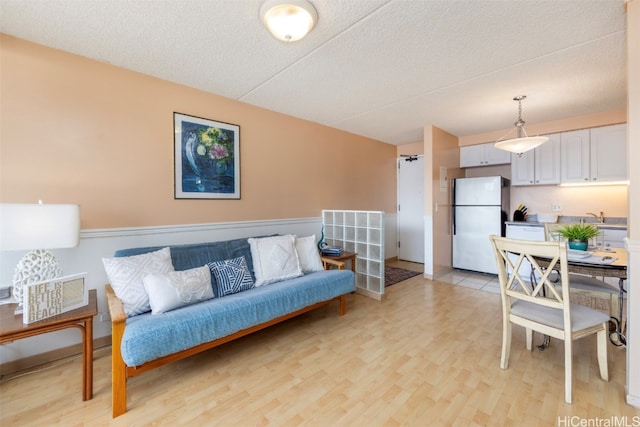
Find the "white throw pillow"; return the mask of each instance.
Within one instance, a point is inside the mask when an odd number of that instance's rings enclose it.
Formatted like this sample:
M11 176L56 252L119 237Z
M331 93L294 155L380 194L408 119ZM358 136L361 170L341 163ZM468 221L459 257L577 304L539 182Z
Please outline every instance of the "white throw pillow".
M304 237L296 237L295 244L301 267L303 274L324 270L323 266L316 243L316 239L315 235Z
M300 276L303 274L300 265L297 252L295 248L295 237L292 235L285 235L261 238L248 238L253 262L256 287Z
M214 296L211 284L211 278L208 265L183 271L176 271L163 274L154 273L144 276L143 280L144 286L148 294L152 313L154 315L159 314L188 305L213 298Z
M145 275L152 273L167 273L174 270L170 254L170 249L168 247L157 251L144 254L125 257L104 258L102 259L108 279L117 297L122 301L125 313L128 317L147 312L151 310L149 299L142 280Z

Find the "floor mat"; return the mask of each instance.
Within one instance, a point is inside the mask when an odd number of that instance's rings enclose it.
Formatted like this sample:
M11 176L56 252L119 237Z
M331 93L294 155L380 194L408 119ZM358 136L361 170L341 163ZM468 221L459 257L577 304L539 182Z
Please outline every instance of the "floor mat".
M410 278L421 274L422 273L406 269L395 267L385 266L385 287L395 284Z

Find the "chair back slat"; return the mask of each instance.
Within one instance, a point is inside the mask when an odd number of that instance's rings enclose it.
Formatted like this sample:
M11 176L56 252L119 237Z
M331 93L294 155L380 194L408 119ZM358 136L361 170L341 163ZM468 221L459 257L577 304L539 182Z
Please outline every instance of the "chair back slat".
M498 273L504 306L509 309L515 300L521 300L530 303L566 311L562 314L566 322L570 322L570 310L569 285L567 273L567 251L565 242L520 240L491 236L491 240L498 266ZM523 278L520 273L520 267L526 259L532 266L532 276L538 277L533 284L529 278ZM556 279L554 271L559 273L560 285L559 289L554 282ZM540 265L540 258L545 260L545 268Z

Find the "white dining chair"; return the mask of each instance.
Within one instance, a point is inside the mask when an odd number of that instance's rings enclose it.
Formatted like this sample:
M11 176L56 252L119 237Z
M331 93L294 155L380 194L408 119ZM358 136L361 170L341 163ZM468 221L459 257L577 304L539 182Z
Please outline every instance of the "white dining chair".
M591 308L570 303L569 275L567 269L567 247L561 242L547 242L512 239L495 236L490 236L492 246L497 264L502 303L503 323L503 331L500 367L508 370L513 323L525 328L526 348L531 351L534 331L564 341L565 385L565 401L572 404L573 381L572 377L573 357L573 341L592 334L597 334L597 356L600 374L603 381L608 381L607 338L609 316ZM533 283L520 276L519 269L524 260L530 261L538 279ZM535 257L545 258L550 261L547 268L541 268ZM559 276L560 287L556 287L551 278L555 271ZM509 254L515 255L516 259L510 258Z

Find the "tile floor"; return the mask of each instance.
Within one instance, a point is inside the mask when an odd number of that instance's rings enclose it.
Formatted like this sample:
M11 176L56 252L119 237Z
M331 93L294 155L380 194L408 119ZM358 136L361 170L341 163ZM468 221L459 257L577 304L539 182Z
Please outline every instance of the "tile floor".
M461 270L454 270L446 274L437 278L436 281L454 284L460 286L491 292L496 294L500 294L499 284L497 275L485 274Z
M462 270L454 270L446 274L437 278L436 281L457 285L490 292L500 295L500 291L498 279L497 275L486 274ZM387 261L387 265L423 272L425 265L418 263L394 260L392 261Z

